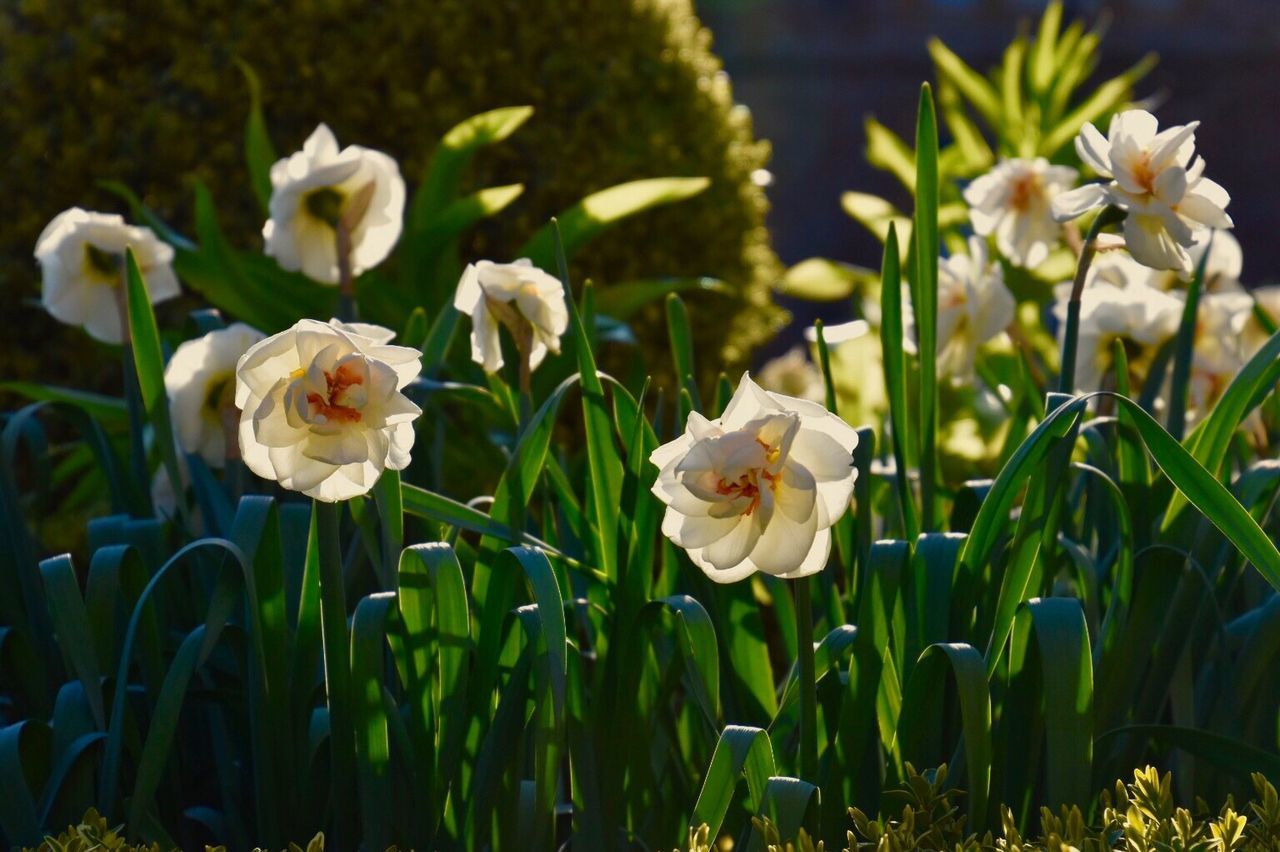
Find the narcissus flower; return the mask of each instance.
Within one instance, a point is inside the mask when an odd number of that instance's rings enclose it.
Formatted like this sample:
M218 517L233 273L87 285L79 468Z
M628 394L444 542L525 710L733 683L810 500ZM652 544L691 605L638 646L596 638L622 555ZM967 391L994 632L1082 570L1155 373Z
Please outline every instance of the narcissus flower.
M939 374L957 384L972 383L978 347L1001 334L1013 321L1017 303L1004 283L1000 265L989 261L986 241L973 236L968 241L969 255L954 254L940 261L938 271L937 339L937 362ZM914 311L908 299L904 299L904 317L910 342L915 340Z
M1199 122L1171 127L1159 133L1156 117L1143 110L1130 110L1114 115L1106 138L1091 124L1086 123L1074 143L1080 158L1108 183L1090 184L1057 196L1052 203L1053 215L1060 221L1072 220L1090 209L1113 205L1127 212L1123 227L1125 244L1135 259L1151 268L1177 270L1184 276L1192 274L1193 264L1187 249L1195 243L1195 231L1204 228L1230 228L1234 224L1225 211L1230 199L1223 187L1203 176L1204 160L1195 156L1194 134Z
M831 549L831 528L848 509L856 476L851 455L859 440L855 429L817 403L764 391L746 373L720 419L708 420L695 412L690 415L684 435L654 450L649 460L661 469L653 491L667 506L661 529L714 581L724 583L742 579L757 571L791 579L818 573L825 566Z
M234 433L240 415L235 405L236 364L249 348L265 338L262 333L242 323L236 323L226 328L212 331L202 337L182 343L176 350L166 366L164 380L177 439L182 451L200 455L211 467L223 467L227 458L227 436Z
M758 373L759 383L764 389L819 403L824 399L825 391L822 376L801 346L795 346L782 355L774 358L764 364Z
M1051 165L1045 158L1003 160L988 173L970 183L963 192L975 233L984 236L995 235L997 247L1002 255L1016 266L1034 268L1043 263L1059 240L1061 227L1051 213L1051 203L1054 198L1071 187L1077 179L1077 171L1069 167Z
M180 287L172 268L173 250L148 228L127 225L121 216L87 211L77 207L62 212L47 225L37 241L35 256L42 269L42 303L50 314L66 324L83 326L92 337L104 343L122 343L123 277L125 249L132 248L152 302L158 303L179 295Z
M1253 298L1245 292L1215 292L1202 294L1197 309L1195 332L1193 341L1191 371L1189 378L1187 415L1189 424L1197 422L1207 414L1248 359L1246 328L1252 318Z
M534 266L529 259L520 259L512 263L500 264L485 260L468 265L461 277L453 304L462 313L470 316L472 323L471 348L473 360L490 373L498 372L504 365L499 336L499 323L505 324L521 346L521 335L525 336L530 370L536 368L549 352L559 354L560 338L567 330L569 318L561 280Z
M401 392L421 370L420 351L388 344L394 333L378 326L302 320L290 329L267 338L250 348L237 363L235 404L240 408L239 445L245 464L258 475L322 501L335 502L367 493L385 469L400 470L408 465L414 438L413 421L422 411Z
M304 144L303 150L276 162L271 169L272 194L269 205L270 218L263 227L266 254L275 258L283 269L302 272L320 283L333 284L340 282L336 230L340 221L348 230L350 241L350 260L353 276L384 261L401 235L406 188L395 160L384 153L353 145L340 150L333 132L321 123Z
M1077 392L1090 392L1102 388L1104 375L1112 369L1114 340L1120 339L1125 347L1132 381L1140 381L1145 374L1155 349L1175 334L1181 319L1184 304L1172 295L1141 283L1131 283L1121 287L1101 281L1085 288L1082 294L1075 380ZM1071 282L1066 282L1055 289L1057 300L1054 311L1059 323L1059 336L1064 332Z

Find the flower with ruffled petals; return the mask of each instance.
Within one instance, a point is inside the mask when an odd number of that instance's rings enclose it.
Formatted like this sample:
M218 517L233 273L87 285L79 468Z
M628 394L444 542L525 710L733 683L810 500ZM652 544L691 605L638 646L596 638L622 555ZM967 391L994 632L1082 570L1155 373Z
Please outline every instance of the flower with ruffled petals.
M414 437L413 422L422 411L401 392L421 370L420 351L388 344L395 333L377 326L303 320L291 328L257 343L242 356L236 367L236 405L240 408L239 445L245 464L258 475L322 501L335 502L368 493L384 469L401 470L409 464Z
M1217 292L1202 294L1198 303L1192 350L1192 361L1188 384L1188 400L1187 413L1189 425L1197 422L1207 414L1245 363L1248 356L1245 329L1252 317L1253 299L1246 292Z
M831 527L848 511L857 472L852 465L852 453L858 442L857 431L817 403L764 391L746 373L721 417L713 421L691 412L683 435L653 451L649 460L661 470L652 491L667 506L661 529L714 581L724 583L740 580L758 571L786 578L797 578L817 573L825 567L831 548Z
M1074 144L1081 159L1109 183L1090 184L1057 196L1052 203L1053 215L1060 221L1072 220L1090 209L1112 205L1126 212L1123 228L1125 244L1135 259L1151 268L1177 270L1186 277L1194 269L1188 248L1194 244L1196 231L1203 228L1230 228L1233 224L1225 210L1231 198L1221 186L1204 176L1204 160L1195 155L1194 134L1199 122L1170 127L1159 133L1156 117L1143 110L1130 110L1114 115L1106 138L1091 124L1085 124Z
M499 336L499 324L506 324L520 346L523 336L527 341L528 370L536 369L548 352L559 354L560 338L567 329L569 320L563 284L560 279L534 266L529 259L520 259L512 263L500 264L485 260L468 265L460 279L454 302L456 309L472 318L471 348L473 360L490 373L498 372L504 365Z
M1059 240L1061 227L1051 213L1051 200L1074 185L1077 177L1076 169L1052 165L1044 158L1003 160L989 172L970 183L963 192L975 233L984 236L995 235L997 247L1002 255L1016 266L1034 268L1043 263Z
M264 338L262 333L242 323L236 323L226 328L212 331L199 338L181 343L166 366L164 379L177 440L183 452L198 454L212 467L223 467L227 458L228 434L234 435L240 412L235 408L236 364L249 348Z
M153 304L178 296L181 289L172 268L173 250L148 228L127 225L121 216L87 211L77 207L62 212L47 225L37 241L35 256L42 269L42 303L49 313L63 323L82 326L94 339L117 345L123 341L122 310L122 287L125 250L131 247Z
M269 202L270 218L263 227L266 254L275 258L281 267L290 271L300 270L319 283L339 284L337 229L340 222L347 228L350 241L350 263L353 276L384 261L401 235L406 189L396 161L384 153L354 145L340 150L333 132L321 123L304 144L303 150L276 162L271 169L272 194Z

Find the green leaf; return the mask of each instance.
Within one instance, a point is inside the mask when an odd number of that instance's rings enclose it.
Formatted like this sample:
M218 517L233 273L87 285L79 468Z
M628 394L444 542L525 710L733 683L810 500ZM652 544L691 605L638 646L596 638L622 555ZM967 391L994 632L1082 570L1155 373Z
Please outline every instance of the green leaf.
M508 138L533 115L534 109L530 106L517 106L495 109L472 116L452 128L444 135L429 162L421 183L408 212L406 230L415 229L449 204L458 194L462 174L479 148L500 142Z
M691 826L695 828L706 823L711 837L718 836L740 779L745 776L749 798L757 810L762 803L768 779L774 776L775 766L772 748L767 732L759 728L731 725L722 730L693 810Z
M709 179L701 177L665 177L634 181L614 186L589 195L557 216L553 221L558 223L559 238L552 224L540 228L516 254L531 258L536 266L549 269L556 262L558 238L561 243L565 256L569 257L599 233L626 217L659 206L678 202L699 194L710 185Z
M721 280L707 277L692 278L678 278L646 279L620 283L599 287L595 289L596 306L599 313L625 322L642 308L670 294L690 292L705 292L731 296L732 289Z
M886 242L892 226L896 231L899 242L898 248L900 255L906 251L911 239L911 219L899 211L888 201L877 196L859 192L848 191L841 195L841 206L846 213L869 230L882 242Z
M1273 752L1261 750L1237 739L1207 730L1171 725L1139 724L1115 728L1100 735L1097 742L1099 747L1115 738L1126 736L1144 737L1169 746L1183 749L1197 758L1206 761L1232 773L1243 780L1253 772L1262 772L1273 783L1280 782L1280 757Z
M999 96L990 82L964 62L960 57L948 48L937 37L928 41L928 50L937 68L939 76L945 77L953 83L962 96L974 106L991 128L998 129L1001 125L1001 110Z
M114 431L127 428L128 423L127 410L124 400L119 398L70 388L65 388L23 381L0 381L0 391L13 393L35 401L62 402L79 408L98 421L103 427Z
M1185 294L1184 308L1174 344L1174 358L1169 400L1169 409L1166 421L1168 430L1175 439L1181 441L1186 425L1186 408L1196 330L1198 310L1207 263L1213 244L1212 230L1208 242Z
M617 528L618 507L615 500L622 487L622 467L612 433L612 424L604 398L604 390L577 306L573 299L563 244L560 240L557 221L552 219L551 234L554 240L558 270L565 290L581 382L583 414L594 507L596 557L600 568L610 580L617 577Z
M1122 107L1131 96L1133 85L1153 68L1157 60L1155 53L1149 53L1128 70L1100 85L1091 96L1073 110L1046 134L1040 146L1040 153L1046 156L1054 155L1071 142L1085 123L1092 123Z
M800 262L786 270L777 287L778 294L785 296L816 301L833 301L849 298L862 286L878 280L876 273L872 270L818 257L813 257Z
M1274 588L1280 590L1280 552L1274 542L1228 490L1144 410L1136 403L1124 397L1114 396L1118 403L1132 415L1135 426L1156 463L1182 495L1220 530Z
M1280 381L1280 333L1274 335L1258 350L1235 376L1208 416L1183 443L1197 461L1215 476L1221 476L1232 437L1245 418ZM1161 530L1166 533L1180 525L1186 506L1185 497L1175 494L1165 515Z
M1029 69L1029 76L1033 92L1038 96L1044 95L1052 81L1055 65L1055 58L1058 36L1063 16L1063 4L1058 0L1047 5L1041 19L1032 54Z
M148 291L139 266L131 248L126 248L126 281L129 334L140 392L147 416L155 433L159 454L172 484L182 483L176 438L171 425L167 394L164 383L164 362L158 330Z
M391 749L388 718L383 702L384 661L387 635L395 630L397 595L391 591L366 596L357 604L351 624L350 660L356 777L360 800L360 818L362 829L362 847L366 849L386 849L391 843L392 810L394 805L391 771Z
M1015 680L1027 665L1034 637L1043 696L1036 696L1036 704L1042 704L1047 745L1044 803L1053 810L1088 800L1092 791L1093 717L1093 682L1092 657L1088 633L1080 602L1072 598L1057 597L1031 600L1020 609L1012 643L1014 650L1010 656L1010 677ZM1013 749L1024 743L1025 732L1014 725L1010 731ZM1007 759L1015 762L1020 756L1011 751Z
M916 179L913 153L908 145L894 132L869 115L864 121L864 129L867 139L865 156L869 164L893 174L909 192L914 192Z
M430 810L427 826L434 833L442 815L442 806L458 778L465 734L470 721L466 703L468 662L472 647L469 608L463 571L452 548L442 542L413 545L401 553L399 567L399 608L403 639L397 652L412 722L411 735L417 743L417 756L431 767L430 782L422 806Z
M939 190L938 161L938 136L931 90L926 82L921 88L916 135L916 185L913 234L917 271L910 282L919 356L920 378L920 400L919 404L921 431L920 452L921 504L921 529L933 530L940 513L936 497L937 479L937 284L939 253L938 218Z
M701 411L702 407L695 376L692 336L687 309L678 295L671 293L666 300L667 325L674 367L677 375L679 389L688 395L695 410ZM682 420L688 417L688 411L681 411Z
M881 330L882 356L892 435L892 447L895 464L895 484L903 520L904 536L913 542L920 531L920 522L908 475L912 456L913 439L907 400L907 368L905 354L902 291L899 256L899 245L894 226L891 222L885 246L882 265L881 310L882 319Z
M258 76L249 63L239 57L232 57L244 77L250 93L250 105L245 132L245 153L251 184L255 195L264 213L269 213L269 204L272 192L270 169L278 158L268 132L263 114L261 86Z
M58 644L66 659L68 670L78 676L99 731L105 729L106 721L98 657L93 644L88 613L70 555L66 554L42 560L39 567L44 584L45 595L58 637Z
M941 729L939 724L948 672L953 676L959 699L968 783L969 829L980 831L986 827L992 768L992 723L990 694L982 656L971 646L963 643L933 644L921 654L905 687L897 737L897 743L904 758L918 765L935 766L946 756L936 750ZM927 747L932 740L934 749Z

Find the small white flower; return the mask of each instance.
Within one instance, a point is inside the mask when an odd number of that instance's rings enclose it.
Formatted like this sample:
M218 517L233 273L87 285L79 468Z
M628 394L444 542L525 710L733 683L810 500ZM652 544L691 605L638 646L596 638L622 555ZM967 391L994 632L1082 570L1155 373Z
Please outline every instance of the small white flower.
M972 236L968 241L969 255L954 254L940 261L938 272L937 333L937 363L939 375L948 377L954 385L973 382L977 350L980 346L1003 332L1015 319L1016 301L1004 283L1002 271L997 263L989 262L986 241ZM908 339L914 348L916 337L914 311L908 299L904 299L903 307ZM904 287L904 297L910 293Z
M1245 292L1202 293L1198 304L1192 352L1191 372L1189 377L1187 414L1189 423L1193 424L1206 415L1245 363L1248 357L1245 330L1252 316L1253 299Z
M242 323L236 323L226 328L212 331L200 338L184 342L176 350L166 366L164 378L177 440L183 452L199 454L210 467L223 467L227 457L227 424L238 423L239 413L235 408L236 364L249 348L264 338L262 333Z
M512 263L500 264L485 260L468 265L460 279L454 302L455 308L472 320L471 348L473 360L490 373L498 372L504 365L499 336L499 323L505 319L509 322L526 323L531 331L529 369L535 369L549 352L560 354L560 338L567 330L569 318L561 280L534 266L529 259L520 259Z
M76 207L62 212L47 225L37 241L35 256L42 269L42 303L49 313L63 323L83 326L92 337L103 342L117 344L122 342L121 305L125 249L132 248L153 304L178 296L181 288L172 269L173 249L157 238L149 228L127 225L120 215L92 212Z
M399 470L407 467L415 435L412 422L422 411L401 392L421 371L420 352L412 348L387 345L394 333L377 326L303 320L290 329L258 342L241 357L236 368L236 406L240 408L239 445L245 464L259 476L328 503L366 494L385 469Z
M1170 294L1139 283L1131 283L1121 287L1101 281L1085 288L1082 294L1075 376L1076 391L1089 392L1101 389L1104 375L1112 368L1112 344L1117 338L1125 342L1131 371L1140 376L1145 369L1152 351L1175 334L1181 319L1183 303ZM1068 300L1072 285L1068 281L1054 289L1058 300L1054 311L1059 323L1059 337L1064 334Z
M340 281L335 227L338 220L353 213L353 207L364 206L363 214L349 224L352 276L379 264L387 257L401 234L406 189L395 160L384 153L353 145L340 151L335 136L325 124L320 124L304 144L303 150L276 162L271 170L272 193L269 206L270 218L263 227L266 254L275 258L281 267L290 271L300 270L319 283L336 284Z
M810 359L802 346L796 345L784 354L774 358L764 364L757 375L761 386L767 390L815 402L821 402L825 397L825 388L822 376Z
M1045 158L1003 160L988 173L970 183L963 193L975 232L983 236L995 235L997 247L1002 255L1016 266L1034 268L1043 263L1059 240L1061 229L1051 212L1051 201L1073 185L1077 178L1077 171L1071 167L1050 165Z
M759 571L786 578L798 578L822 571L831 549L831 528L848 510L856 474L851 455L859 440L855 429L817 403L764 391L746 373L720 419L708 420L695 412L690 415L684 435L654 450L649 460L661 470L652 492L667 506L661 530L715 582L734 582Z
M1194 153L1194 132L1199 122L1158 130L1157 118L1143 110L1129 110L1113 116L1106 139L1092 124L1085 123L1074 144L1081 159L1109 183L1087 185L1055 197L1052 205L1054 217L1061 221L1072 220L1090 209L1113 205L1127 212L1123 226L1125 243L1135 259L1151 268L1176 270L1186 277L1194 269L1188 249L1195 242L1195 231L1202 228L1230 228L1233 224L1225 209L1231 199L1223 187L1203 176L1205 162Z

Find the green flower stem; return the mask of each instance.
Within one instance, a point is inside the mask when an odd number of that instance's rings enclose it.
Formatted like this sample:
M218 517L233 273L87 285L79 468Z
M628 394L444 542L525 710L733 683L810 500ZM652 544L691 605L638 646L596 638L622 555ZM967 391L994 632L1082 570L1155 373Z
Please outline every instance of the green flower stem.
M1090 267L1097 250L1097 238L1103 227L1121 221L1126 214L1118 208L1109 205L1096 217L1088 232L1081 251L1068 304L1058 391L1065 394L1074 394L1075 376L1082 294Z
M357 836L356 815L357 792L354 787L356 775L355 747L350 684L349 643L340 534L343 504L317 501L313 503L318 535L321 624L326 693L329 717L331 764L331 791L334 816L335 848L354 848Z
M353 274L350 260L351 246L350 230L341 219L335 226L335 234L339 276L339 296L337 309L338 317L342 322L351 322L357 319Z
M810 577L803 577L792 581L796 617L799 676L800 708L800 752L799 777L803 780L816 784L818 766L815 673L815 656L813 640L813 625Z
M121 363L122 367L123 391L127 409L129 425L130 457L129 461L138 497L137 510L140 516L151 517L154 513L151 501L150 476L143 438L146 424L146 415L141 393L133 351L127 301L127 283L122 272L120 281L116 288L116 300L120 318L122 337ZM171 485L181 501L182 483L176 482Z

